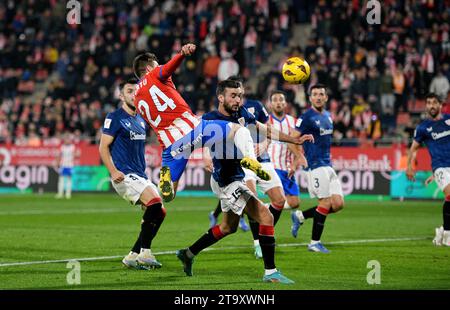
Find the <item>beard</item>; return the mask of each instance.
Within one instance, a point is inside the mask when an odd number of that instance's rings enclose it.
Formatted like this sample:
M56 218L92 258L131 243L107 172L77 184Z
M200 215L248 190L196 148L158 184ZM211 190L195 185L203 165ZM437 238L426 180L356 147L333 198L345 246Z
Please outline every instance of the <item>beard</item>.
M136 108L133 103L131 104L125 101L125 103L127 106L128 107L133 111L136 111Z
M235 109L234 110L234 106L226 104L224 104L224 109L227 113L232 114L236 113L238 111L239 107Z
M428 112L429 116L433 117L431 118L437 118L435 117L439 115L439 111L436 109L430 109Z
M321 106L314 105L314 108L319 111L321 112L324 108L324 105L319 105Z

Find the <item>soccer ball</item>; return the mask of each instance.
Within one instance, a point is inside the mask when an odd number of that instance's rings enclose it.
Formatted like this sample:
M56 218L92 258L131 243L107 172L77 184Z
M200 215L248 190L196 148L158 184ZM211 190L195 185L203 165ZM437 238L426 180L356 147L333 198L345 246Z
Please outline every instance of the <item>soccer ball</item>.
M310 75L310 66L305 60L298 57L292 57L287 59L282 68L282 74L284 79L289 83L295 84L299 84L303 83L307 81Z

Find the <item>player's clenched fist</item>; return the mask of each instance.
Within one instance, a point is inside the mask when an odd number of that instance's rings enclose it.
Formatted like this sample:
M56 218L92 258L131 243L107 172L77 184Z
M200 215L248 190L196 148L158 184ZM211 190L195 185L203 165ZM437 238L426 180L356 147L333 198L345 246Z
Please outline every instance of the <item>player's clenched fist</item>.
M193 54L195 52L196 46L197 45L193 44L189 43L190 44L183 45L181 49L181 54L185 56L189 56Z

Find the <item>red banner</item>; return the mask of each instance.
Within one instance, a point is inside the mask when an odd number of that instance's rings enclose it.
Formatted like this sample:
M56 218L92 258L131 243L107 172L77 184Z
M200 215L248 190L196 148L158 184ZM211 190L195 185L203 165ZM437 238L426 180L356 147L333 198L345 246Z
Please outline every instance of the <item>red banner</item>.
M383 172L395 170L406 170L407 150L405 147L382 147L376 148L340 147L333 147L331 150L333 165L335 169L340 170L376 171ZM52 166L60 148L56 146L48 147L6 146L0 146L0 163L3 165L43 165ZM80 145L76 147L79 151L80 156L75 161L75 165L87 165L91 166L100 165L101 162L97 145ZM148 167L160 167L161 163L161 148L157 145L147 145L145 155ZM418 153L417 158L417 165L416 169L424 171L431 170L431 161L427 148L421 148ZM197 150L192 154L189 166L197 166L202 164L202 150Z
M0 163L3 165L38 165L53 166L55 163L55 159L59 153L60 148L56 146L46 147L13 146L0 146ZM82 145L76 146L77 152L81 155L75 161L75 165L88 165L93 166L100 165L100 158L97 145Z

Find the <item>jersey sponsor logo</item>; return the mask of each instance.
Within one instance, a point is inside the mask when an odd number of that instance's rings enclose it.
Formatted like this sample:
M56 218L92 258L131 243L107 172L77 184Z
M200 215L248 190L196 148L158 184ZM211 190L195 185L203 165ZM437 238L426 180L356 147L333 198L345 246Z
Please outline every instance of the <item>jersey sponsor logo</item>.
M133 131L130 131L130 140L145 140L146 138L146 134L140 134Z
M172 150L170 154L174 157L180 154L189 149L193 149L192 148L199 143L201 143L203 136L203 134L199 134L193 141L186 144L183 144L173 150Z
M450 135L450 130L446 130L448 131L444 131L440 133L434 133L434 131L431 135L434 140L438 140L439 139Z
M109 118L105 119L104 126L105 129L109 129L112 121L112 119L107 119Z
M333 134L333 129L328 129L320 128L320 134L321 136L325 135L329 135Z

